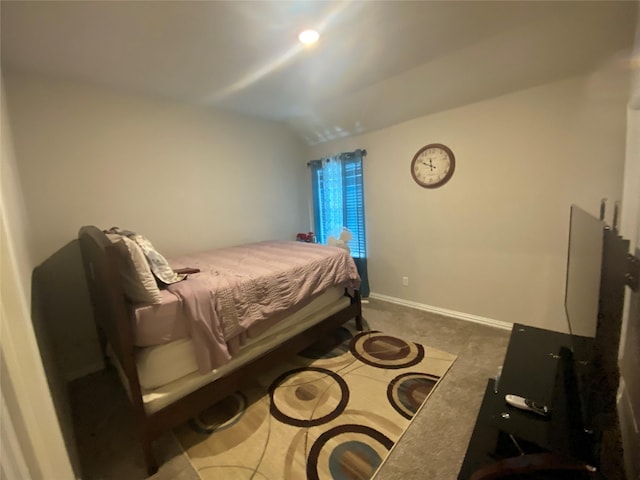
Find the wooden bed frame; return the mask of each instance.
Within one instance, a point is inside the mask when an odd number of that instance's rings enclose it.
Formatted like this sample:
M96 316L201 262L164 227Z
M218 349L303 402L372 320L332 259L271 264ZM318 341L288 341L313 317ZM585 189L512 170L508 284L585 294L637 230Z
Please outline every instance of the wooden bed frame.
M117 267L119 254L113 244L101 230L93 226L83 226L78 233L83 263L101 349L107 366L109 362L107 355L107 343L117 358L124 374L141 436L144 459L150 476L159 469L152 450L152 442L165 432L183 423L201 411L233 393L258 374L276 363L296 354L350 319L355 318L357 330L363 330L360 296L358 290L352 298L350 305L285 341L275 348L263 354L234 370L159 410L150 414L145 411L136 364L133 336L132 305L126 300Z

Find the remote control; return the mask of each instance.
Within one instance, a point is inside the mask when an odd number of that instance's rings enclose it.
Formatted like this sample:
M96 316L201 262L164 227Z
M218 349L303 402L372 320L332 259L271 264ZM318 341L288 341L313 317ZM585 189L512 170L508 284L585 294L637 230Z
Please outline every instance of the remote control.
M524 410L531 411L537 414L545 417L549 415L549 408L545 405L540 404L536 403L531 400L517 395L507 394L505 397L505 401L510 405L517 408Z

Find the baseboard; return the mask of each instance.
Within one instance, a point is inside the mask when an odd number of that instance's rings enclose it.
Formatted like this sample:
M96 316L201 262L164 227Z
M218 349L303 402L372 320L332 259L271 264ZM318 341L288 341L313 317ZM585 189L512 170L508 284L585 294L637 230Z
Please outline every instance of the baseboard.
M512 323L505 322L493 319L478 316L470 314L441 308L419 303L398 298L376 293L370 293L370 298L376 299L417 309L470 322L486 325L506 330L511 330L513 325Z
M90 374L104 369L104 362L92 363L94 364L87 365L80 369L69 372L65 372L64 377L68 383L69 382L78 379Z

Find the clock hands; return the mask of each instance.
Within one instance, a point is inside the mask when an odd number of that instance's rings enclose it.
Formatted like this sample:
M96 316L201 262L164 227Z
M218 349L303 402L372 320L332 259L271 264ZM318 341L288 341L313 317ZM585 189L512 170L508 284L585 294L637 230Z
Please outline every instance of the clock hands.
M435 143L427 145L419 150L414 156L411 165L411 172L414 180L421 186L427 188L437 188L447 183L453 174L455 167L455 158L452 151L446 146L442 144Z
M429 163L427 163L422 159L421 158L420 163L424 164L426 166L432 171L437 168L434 164L433 166L432 160L433 159L429 158Z

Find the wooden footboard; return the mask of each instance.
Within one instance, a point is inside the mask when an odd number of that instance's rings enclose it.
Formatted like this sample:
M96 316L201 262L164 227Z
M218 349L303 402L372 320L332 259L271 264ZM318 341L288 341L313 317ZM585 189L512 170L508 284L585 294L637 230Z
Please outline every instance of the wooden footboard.
M152 442L164 432L181 424L198 413L241 388L244 384L275 364L298 353L335 328L354 317L358 330L363 330L360 292L351 297L350 305L285 341L275 348L246 363L237 369L219 378L152 414L147 414L144 408L141 389L135 360L132 321L132 307L126 300L117 269L117 252L111 242L101 230L92 226L84 226L79 231L80 248L95 321L103 353L106 359L106 345L109 344L121 367L126 378L126 385L139 427L144 457L149 475L156 473L158 466L152 451Z

